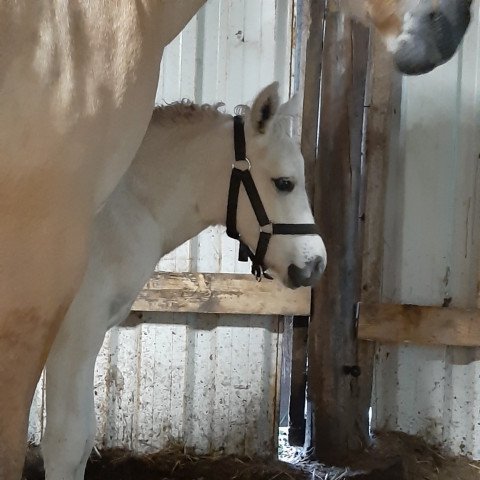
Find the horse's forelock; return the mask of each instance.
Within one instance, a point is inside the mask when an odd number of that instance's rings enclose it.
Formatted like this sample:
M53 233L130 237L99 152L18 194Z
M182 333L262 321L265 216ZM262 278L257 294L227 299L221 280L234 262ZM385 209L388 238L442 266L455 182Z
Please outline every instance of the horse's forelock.
M299 120L299 117L294 115L276 115L273 120L271 130L274 136L281 138L286 136L291 138L296 124Z

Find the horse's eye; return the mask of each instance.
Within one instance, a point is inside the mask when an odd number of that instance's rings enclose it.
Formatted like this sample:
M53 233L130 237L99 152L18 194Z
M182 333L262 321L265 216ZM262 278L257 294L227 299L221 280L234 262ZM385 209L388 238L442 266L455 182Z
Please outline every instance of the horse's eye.
M289 178L283 177L278 178L272 179L277 189L278 190L282 192L291 192L294 188L294 184Z

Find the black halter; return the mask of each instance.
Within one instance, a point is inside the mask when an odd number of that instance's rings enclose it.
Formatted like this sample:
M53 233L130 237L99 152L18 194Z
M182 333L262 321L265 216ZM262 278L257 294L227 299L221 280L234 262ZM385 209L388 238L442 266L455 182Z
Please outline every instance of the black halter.
M235 162L232 166L228 198L226 226L228 236L240 241L239 256L239 261L252 260L252 273L259 281L264 277L268 279L273 278L266 272L267 268L263 262L267 251L271 235L318 235L316 224L277 224L270 221L267 215L250 171L251 165L246 155L246 147L243 118L239 116L234 116L234 138ZM260 227L260 233L255 254L241 239L237 227L237 211L240 186L242 182Z

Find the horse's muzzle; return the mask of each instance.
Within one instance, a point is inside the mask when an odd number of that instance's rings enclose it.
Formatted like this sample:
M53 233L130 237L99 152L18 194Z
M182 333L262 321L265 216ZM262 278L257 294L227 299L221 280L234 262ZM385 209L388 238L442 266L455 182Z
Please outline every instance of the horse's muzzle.
M429 4L429 8L425 9L425 3L420 2L418 10L409 14L404 30L398 39L398 44L394 54L394 59L399 71L409 75L417 75L426 73L449 60L457 50L465 34L471 19L470 9L472 0L440 0L438 7Z
M301 268L293 264L290 265L288 269L288 274L289 286L292 288L297 288L302 286L307 287L315 285L320 279L326 267L326 261L324 257L318 256L307 262L303 268Z

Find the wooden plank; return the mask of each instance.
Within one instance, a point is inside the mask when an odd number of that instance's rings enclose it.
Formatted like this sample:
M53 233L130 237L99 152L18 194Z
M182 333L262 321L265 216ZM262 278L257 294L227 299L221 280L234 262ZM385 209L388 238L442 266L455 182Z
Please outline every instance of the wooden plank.
M302 24L303 29L302 34L303 40L305 33L308 37L304 57L303 52L300 61L301 67L304 71L304 78L300 85L300 89L303 89L304 94L302 120L301 148L305 163L306 186L309 197L314 207L314 194L317 181L316 171L318 143L318 135L320 116L320 94L323 54L324 23L326 4L326 0L309 0L301 2L303 15ZM313 433L313 413L314 407L311 396L307 400L307 418L305 447L310 448L314 443Z
M289 410L290 402L291 380L292 356L293 323L293 316L285 316L283 319L283 326L281 350L281 369L280 388L279 411L279 427L284 428L289 426Z
M140 293L132 308L137 311L150 311L188 313L203 313L257 315L308 315L310 311L310 289L302 288L295 290L290 290L277 281L267 281L257 282L252 275L197 273L184 273L156 272Z
M401 78L394 67L392 57L377 34L372 34L370 61L370 76L366 104L365 165L365 197L362 217L363 221L362 288L362 301L369 303L379 303L381 294L383 273L385 198L386 192L390 143L393 122L399 119L401 95Z
M444 307L409 305L387 304L361 304L358 334L361 339L386 343L412 343L426 345L448 345L453 346L476 347L480 346L480 309L467 309Z
M309 35L306 47L305 58L301 58L301 64L305 71L303 87L304 97L302 119L302 125L301 148L305 163L306 186L309 197L313 200L315 185L315 167L317 155L317 142L320 107L320 90L322 66L323 35L325 7L325 0L311 0L303 3L303 23L306 31L309 26Z
M363 221L362 276L361 301L367 303L382 303L385 213L385 205L391 135L394 122L398 120L400 110L401 78L394 67L391 54L387 52L383 42L378 33L372 32L370 43L369 72L365 105L364 165L363 196L361 203L364 209L360 213L360 217ZM357 341L357 364L361 377L361 389L359 393L359 404L367 406L372 404L373 372L374 368L376 344L373 342ZM369 424L369 409L363 408L362 424Z
M359 217L362 174L362 140L368 44L368 31L352 22L339 13L328 12L324 37L320 124L315 179L315 217L326 245L329 261L325 275L313 295L313 309L309 332L308 394L313 403L314 445L316 454L322 462L343 461L350 453L362 450L369 439L368 419L367 414L370 403L362 404L362 382L355 372L346 368L357 364L357 341L355 328L354 307L360 298L361 282L361 222ZM307 58L307 63L316 62L317 58Z

